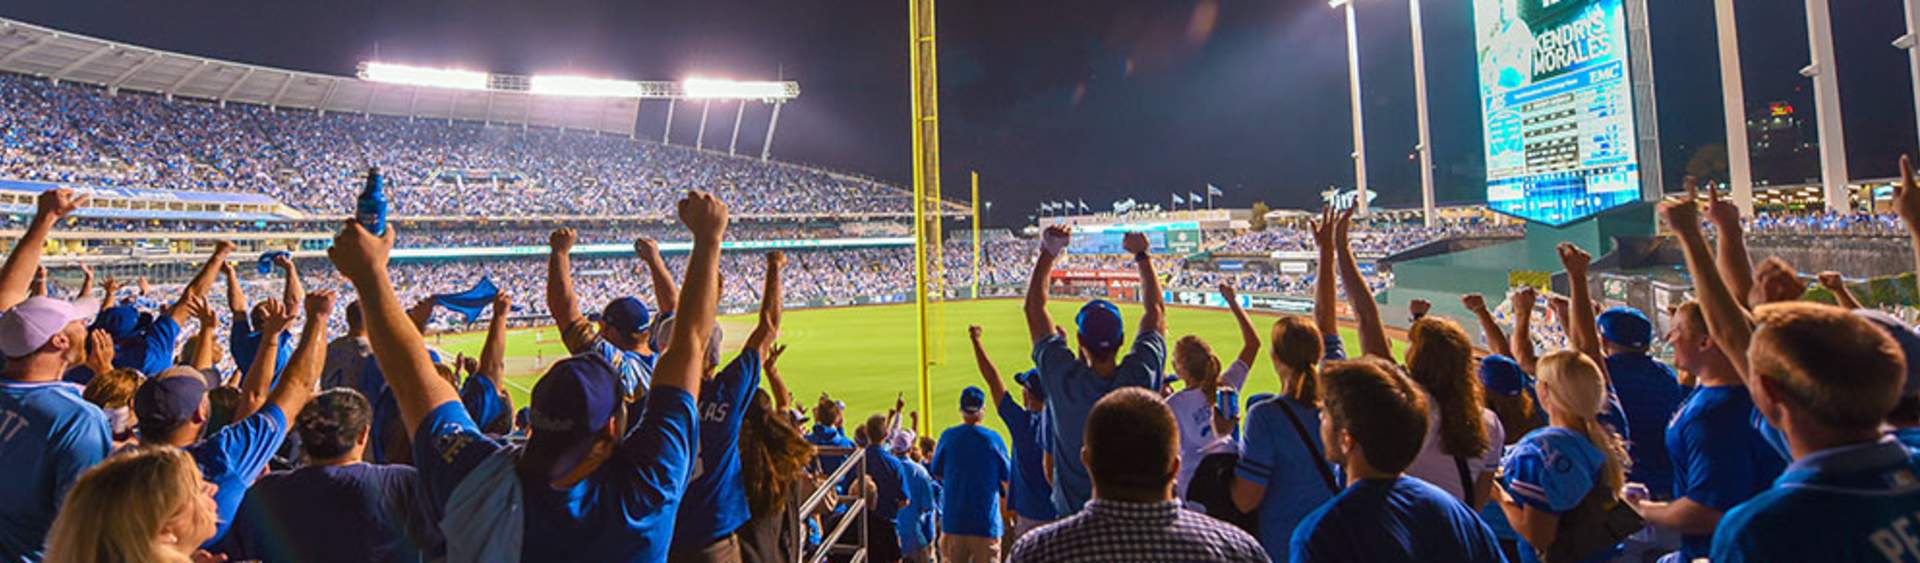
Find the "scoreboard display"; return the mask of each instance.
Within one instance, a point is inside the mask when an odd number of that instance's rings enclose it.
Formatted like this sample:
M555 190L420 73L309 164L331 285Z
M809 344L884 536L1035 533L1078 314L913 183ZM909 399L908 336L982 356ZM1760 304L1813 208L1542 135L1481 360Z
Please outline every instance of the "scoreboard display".
M1641 179L1623 0L1474 0L1478 76L1487 169L1487 206L1497 212L1552 225L1562 225L1641 199Z
M1202 238L1198 222L1176 222L1172 223L1081 225L1072 226L1073 238L1067 250L1069 254L1126 254L1123 245L1124 234L1131 232L1141 232L1148 238L1151 247L1156 252L1169 252L1177 254L1197 252Z

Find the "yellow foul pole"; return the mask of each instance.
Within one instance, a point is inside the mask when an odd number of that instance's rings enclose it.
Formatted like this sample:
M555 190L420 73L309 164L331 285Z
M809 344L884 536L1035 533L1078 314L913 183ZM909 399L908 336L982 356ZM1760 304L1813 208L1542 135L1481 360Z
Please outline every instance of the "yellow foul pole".
M913 206L915 230L915 298L918 340L918 359L917 368L921 429L922 436L931 434L932 404L929 370L932 354L931 330L928 306L930 290L936 285L929 275L929 261L942 259L941 249L928 243L939 240L938 225L939 163L937 87L937 53L935 47L935 0L909 0L910 64L913 122Z
M979 285L980 263L982 254L980 238L981 223L979 187L979 177L976 170L970 173L971 180L972 228L972 258L971 263L970 298L979 299Z

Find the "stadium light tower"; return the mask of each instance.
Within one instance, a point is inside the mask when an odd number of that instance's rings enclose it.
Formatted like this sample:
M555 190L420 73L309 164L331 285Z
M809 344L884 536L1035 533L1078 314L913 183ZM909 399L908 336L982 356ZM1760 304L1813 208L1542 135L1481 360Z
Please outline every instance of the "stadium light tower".
M1367 213L1367 199L1365 195L1368 190L1366 170L1364 126L1358 53L1355 11L1352 0L1328 0L1331 7L1344 9L1347 47L1353 141L1352 157L1354 161L1356 189L1357 214L1363 215Z
M1849 177L1847 167L1842 113L1838 86L1828 0L1805 0L1810 48L1810 63L1799 72L1813 81L1820 160L1822 164L1822 181L1826 211L1846 214L1851 208Z
M1718 42L1718 56L1721 66L1724 122L1726 129L1726 149L1728 158L1731 199L1743 216L1753 217L1753 188L1745 110L1744 90L1733 0L1715 0L1715 6Z
M1416 99L1417 127L1418 135L1416 148L1419 159L1424 224L1430 228L1436 223L1435 197L1433 181L1433 170L1427 92L1423 29L1420 0L1409 0L1409 15L1413 48L1414 84Z
M1916 42L1920 42L1920 5L1914 0L1903 0L1903 6L1907 27L1907 33L1893 41L1893 47L1908 51L1910 70L1914 87L1913 92L1916 111L1916 120L1920 122L1920 48L1916 48Z

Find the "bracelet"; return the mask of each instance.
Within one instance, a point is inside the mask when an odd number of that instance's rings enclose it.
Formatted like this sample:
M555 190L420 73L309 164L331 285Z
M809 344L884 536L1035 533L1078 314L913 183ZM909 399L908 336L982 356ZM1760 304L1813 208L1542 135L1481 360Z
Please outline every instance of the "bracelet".
M1136 262L1145 261L1149 260L1149 255L1145 252L1139 252L1134 254L1134 259Z

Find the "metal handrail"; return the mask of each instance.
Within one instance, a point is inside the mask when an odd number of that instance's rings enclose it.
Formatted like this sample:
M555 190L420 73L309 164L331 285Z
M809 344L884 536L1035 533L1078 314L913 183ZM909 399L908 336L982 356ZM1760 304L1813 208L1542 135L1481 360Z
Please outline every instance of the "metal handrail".
M840 499L853 498L847 509L843 511L832 532L824 536L817 551L810 557L803 555L796 563L820 563L835 551L836 543L857 520L861 525L858 534L860 539L854 550L851 561L857 563L866 560L866 535L867 502L863 494L855 496L840 496L835 490L838 484L851 475L857 466L863 479L867 473L865 469L866 461L865 450L856 448L821 447L816 449L816 454L845 456L840 465L801 506L800 514L811 517L831 494Z
M846 457L837 470L825 481L828 485L817 489L803 504L800 509L800 514L810 514L815 511L828 494L833 492L833 484L839 483L859 463L864 461L865 451L861 449L847 448L823 447L816 449L816 455L842 455Z
M855 516L861 515L866 507L866 500L862 498L853 502L830 534L824 536L819 550L809 559L809 563L820 563L832 552L832 548L839 539L851 526L856 519ZM864 545L855 554L864 556L865 551Z

